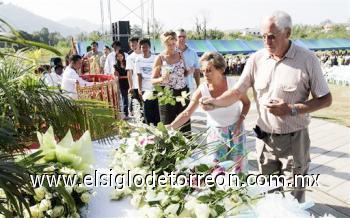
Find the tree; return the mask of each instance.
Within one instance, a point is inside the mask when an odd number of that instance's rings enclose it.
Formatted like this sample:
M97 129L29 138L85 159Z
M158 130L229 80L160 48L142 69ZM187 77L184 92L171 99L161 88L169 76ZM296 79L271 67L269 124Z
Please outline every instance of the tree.
M140 26L138 25L133 25L131 28L131 36L140 37L138 38L142 37L143 33L142 35L142 30Z
M207 24L208 20L206 16L204 15L201 17L203 18L195 17L195 34L191 36L195 39L206 39L207 37Z
M224 32L217 29L209 29L207 34L207 38L210 39L223 39L225 35L225 33Z
M159 39L161 34L163 31L163 24L159 21L155 19L154 18L154 22L151 28L152 32L151 30L151 35L150 35L152 38Z
M86 41L88 38L88 36L86 32L82 32L77 35L77 40L80 41Z
M37 41L44 42L42 43L49 44L49 32L48 28L45 27L43 28L38 32L34 32L33 34Z
M95 31L91 32L89 35L88 33L87 40L94 41L99 41L101 39L102 35L99 31Z

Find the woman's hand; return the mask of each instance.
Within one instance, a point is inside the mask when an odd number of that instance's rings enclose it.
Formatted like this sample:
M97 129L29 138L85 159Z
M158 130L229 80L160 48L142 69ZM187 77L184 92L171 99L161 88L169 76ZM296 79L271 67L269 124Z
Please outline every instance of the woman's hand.
M162 80L160 81L163 83L168 83L169 82L170 74L168 73L163 73L161 76Z
M138 94L141 100L143 101L142 92L139 88L138 90Z
M174 130L174 129L171 124L167 124L169 125L165 125L165 127L168 131L173 130Z
M236 126L233 132L233 137L239 137L241 133L241 125L242 123L238 121L236 124Z

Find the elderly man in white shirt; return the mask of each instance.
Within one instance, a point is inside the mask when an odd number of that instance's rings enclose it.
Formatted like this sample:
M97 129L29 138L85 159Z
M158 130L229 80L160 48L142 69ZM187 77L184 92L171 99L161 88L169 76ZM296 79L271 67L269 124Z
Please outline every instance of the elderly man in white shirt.
M76 90L76 82L79 82L80 87L81 86L90 86L94 84L92 82L88 82L79 77L78 72L82 65L82 60L81 56L77 55L72 55L69 60L70 62L69 66L67 66L63 73L62 80L61 88L65 91L65 94L70 97L77 100L78 96Z

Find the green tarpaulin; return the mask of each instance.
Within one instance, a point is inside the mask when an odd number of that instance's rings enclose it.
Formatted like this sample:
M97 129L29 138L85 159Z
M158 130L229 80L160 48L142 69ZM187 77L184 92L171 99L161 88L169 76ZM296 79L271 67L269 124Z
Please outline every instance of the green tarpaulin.
M263 48L263 40L254 40L250 41L242 40L188 40L188 45L198 53L199 55L205 52L210 51L217 51L223 54L244 54L251 53ZM350 49L350 39L327 39L309 40L299 39L293 41L298 45L307 48L311 50L339 50ZM160 40L151 40L151 49L153 53L160 53L163 49ZM82 42L78 42L77 47L79 54L83 54L86 53L86 47L92 42L88 41L84 41ZM105 44L103 41L99 41L99 50L102 51ZM107 43L110 45L110 42Z

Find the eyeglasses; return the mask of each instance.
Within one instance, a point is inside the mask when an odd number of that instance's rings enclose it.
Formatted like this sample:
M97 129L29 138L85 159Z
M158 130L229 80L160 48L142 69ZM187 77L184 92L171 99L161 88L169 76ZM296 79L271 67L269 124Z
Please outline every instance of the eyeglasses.
M278 35L279 32L275 32L277 33L266 33L262 35L263 39L266 40L266 39L269 40L275 40L277 35Z

